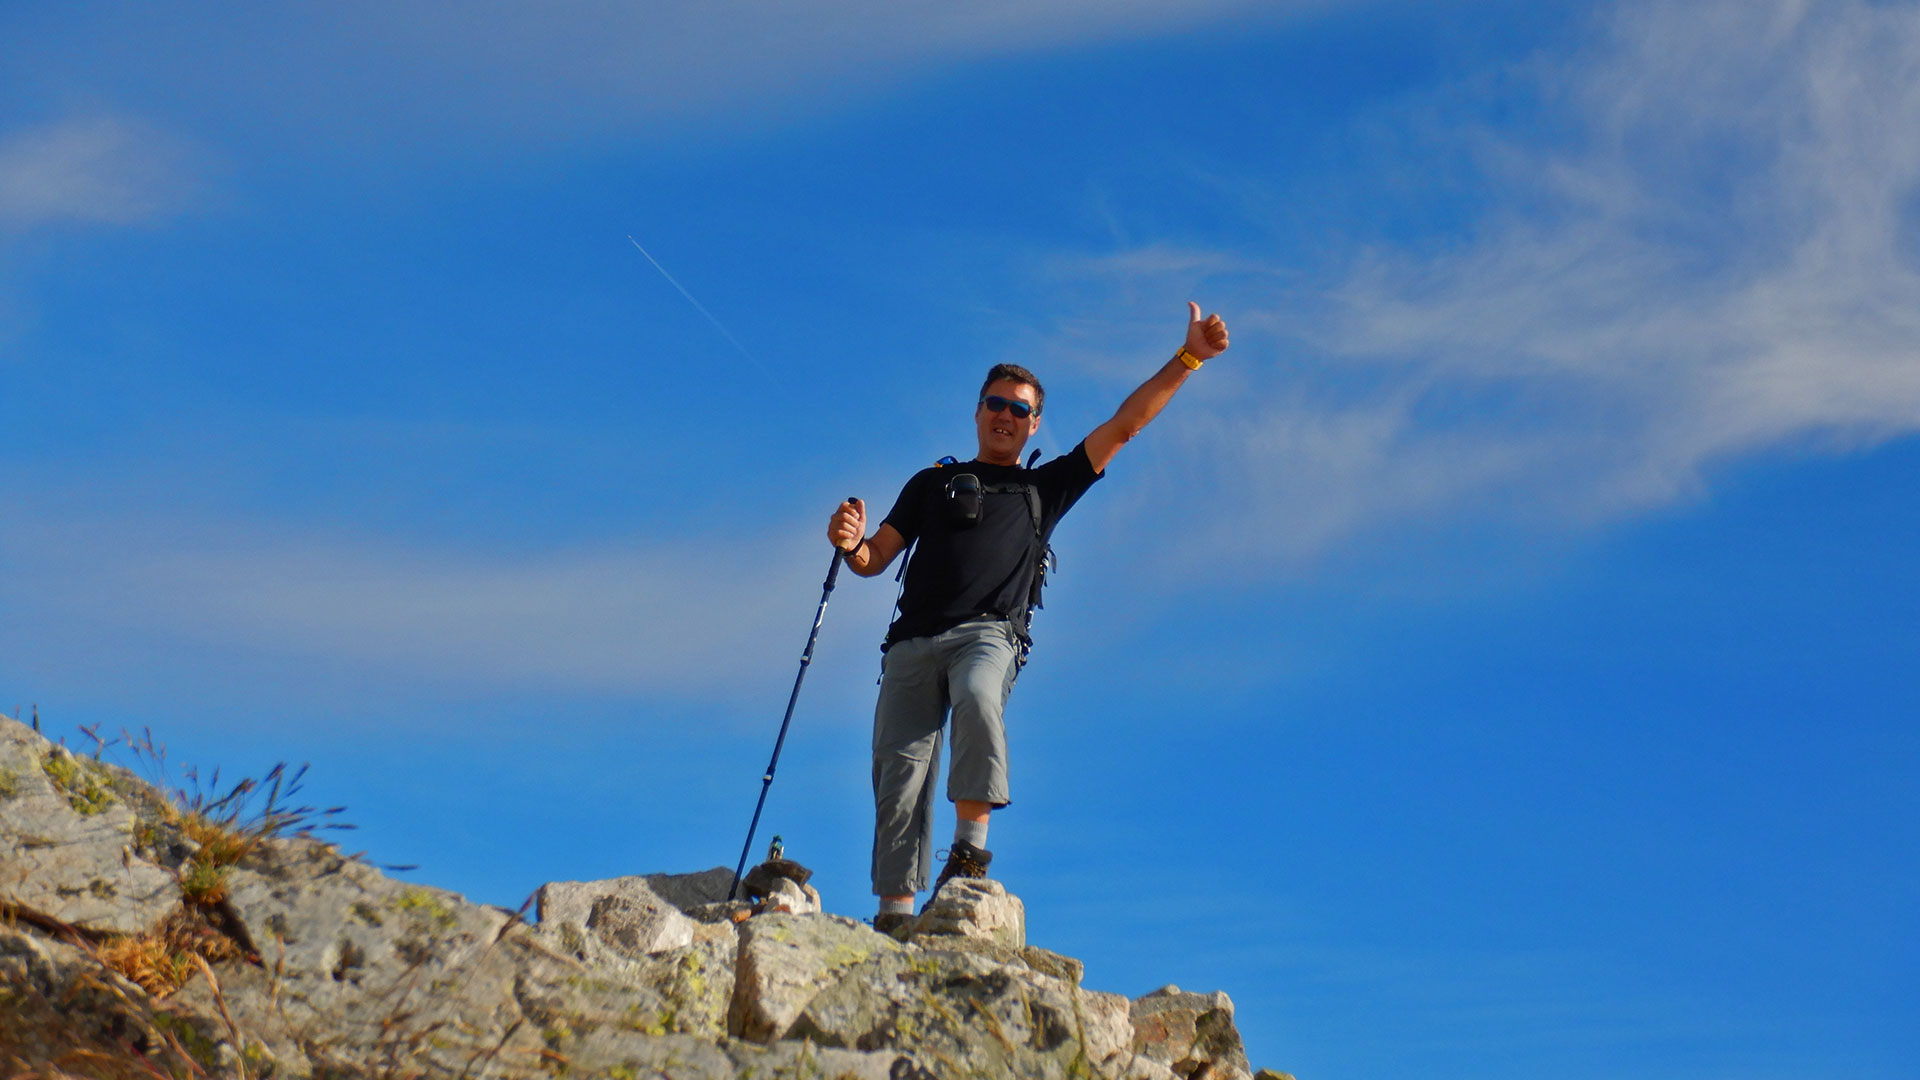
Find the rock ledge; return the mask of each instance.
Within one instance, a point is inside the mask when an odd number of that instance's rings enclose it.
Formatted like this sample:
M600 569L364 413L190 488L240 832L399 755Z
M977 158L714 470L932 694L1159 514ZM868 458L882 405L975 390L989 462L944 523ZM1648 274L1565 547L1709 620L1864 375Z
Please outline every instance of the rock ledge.
M313 838L261 842L225 872L223 896L185 895L164 797L123 770L71 755L16 721L0 717L0 1002L0 1072L9 1075L91 1055L220 1077L614 1077L956 1080L967 1077L1253 1080L1225 993L1194 994L1167 987L1136 999L1081 988L1081 963L1027 943L1023 904L995 880L956 880L895 940L856 920L825 913L801 866L784 862L758 877L753 902L727 900L728 869L546 884L538 892L537 922L433 888L399 882ZM181 927L232 938L223 950L192 949Z

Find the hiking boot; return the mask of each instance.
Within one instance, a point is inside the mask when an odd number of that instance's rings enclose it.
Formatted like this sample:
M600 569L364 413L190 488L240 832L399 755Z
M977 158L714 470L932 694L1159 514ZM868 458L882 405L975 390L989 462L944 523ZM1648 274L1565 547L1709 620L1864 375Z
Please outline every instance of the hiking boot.
M992 852L977 847L967 841L956 839L948 851L938 854L947 862L935 883L926 903L922 908L923 912L935 902L942 886L954 877L986 878L992 858Z
M872 925L876 932L892 937L896 937L899 930L912 921L915 917L911 912L880 912L873 917Z

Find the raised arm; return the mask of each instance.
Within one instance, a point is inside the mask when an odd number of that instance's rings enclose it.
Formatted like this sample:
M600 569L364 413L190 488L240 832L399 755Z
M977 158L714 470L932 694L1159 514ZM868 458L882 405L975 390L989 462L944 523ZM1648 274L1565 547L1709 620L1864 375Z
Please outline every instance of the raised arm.
M1157 372L1126 398L1112 418L1095 429L1085 440L1086 451L1096 473L1103 473L1119 448L1135 436L1158 415L1200 363L1224 352L1229 345L1226 327L1218 313L1203 318L1199 304L1189 301L1190 320L1184 347Z
M884 522L872 537L865 537L866 519L864 501L856 498L842 502L829 520L828 535L831 544L845 552L847 567L859 576L873 577L884 571L905 546L905 540L892 526Z

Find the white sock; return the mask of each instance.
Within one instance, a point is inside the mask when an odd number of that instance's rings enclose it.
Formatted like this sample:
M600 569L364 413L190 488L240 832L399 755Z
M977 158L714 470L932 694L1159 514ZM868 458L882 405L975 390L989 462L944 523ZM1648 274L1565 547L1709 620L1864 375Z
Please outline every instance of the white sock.
M954 836L956 841L963 840L981 850L985 850L988 833L988 823L959 820L956 824Z
M914 905L912 898L902 899L889 899L883 898L880 902L880 913L912 914Z

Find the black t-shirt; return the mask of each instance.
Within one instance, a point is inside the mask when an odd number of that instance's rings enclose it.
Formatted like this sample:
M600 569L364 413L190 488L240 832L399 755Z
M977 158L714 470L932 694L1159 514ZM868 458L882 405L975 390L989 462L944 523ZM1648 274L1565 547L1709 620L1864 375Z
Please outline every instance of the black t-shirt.
M907 541L917 543L906 571L899 615L888 631L888 643L940 633L972 618L986 615L1022 621L1040 555L1057 522L1098 479L1083 443L1064 455L1032 469L976 461L921 470L908 481L885 520ZM967 527L956 524L949 506L948 487L954 476L973 473L983 486L1031 484L1039 496L1041 532L1036 536L1028 496L1021 490L985 493L977 522Z

